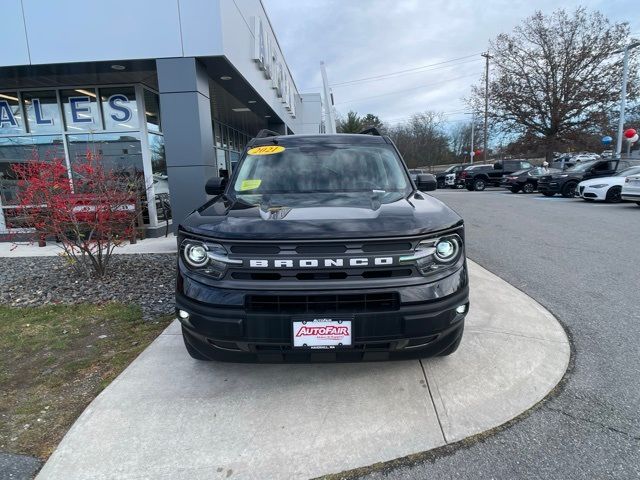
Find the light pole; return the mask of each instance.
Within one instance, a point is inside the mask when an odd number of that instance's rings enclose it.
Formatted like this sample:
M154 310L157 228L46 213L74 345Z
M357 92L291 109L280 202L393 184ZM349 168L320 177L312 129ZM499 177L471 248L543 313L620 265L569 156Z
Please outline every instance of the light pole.
M623 69L621 90L620 103L620 111L615 156L620 159L622 147L622 140L625 118L626 98L626 94L628 78L628 67L630 50L640 45L640 41L634 41L620 50L613 52L618 53L624 52Z

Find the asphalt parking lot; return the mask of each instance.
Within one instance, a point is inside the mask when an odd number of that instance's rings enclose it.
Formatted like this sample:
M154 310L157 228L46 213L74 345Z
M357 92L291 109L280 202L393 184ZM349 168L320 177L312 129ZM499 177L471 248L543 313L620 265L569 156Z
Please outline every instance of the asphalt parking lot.
M634 204L592 204L579 199L546 198L538 194L511 194L497 188L482 192L439 190L433 194L459 212L466 220L468 256L531 296L554 313L571 334L573 359L563 386L553 397L516 423L478 442L435 453L399 466L394 465L357 478L378 479L490 478L495 479L534 478L591 479L640 477L640 387L638 374L640 362L640 307L638 288L640 281L640 208Z

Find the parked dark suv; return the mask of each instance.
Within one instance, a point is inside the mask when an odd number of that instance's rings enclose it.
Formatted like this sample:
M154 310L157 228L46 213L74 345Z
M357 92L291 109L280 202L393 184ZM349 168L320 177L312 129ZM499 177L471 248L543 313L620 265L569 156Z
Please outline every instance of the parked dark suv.
M607 159L603 160L595 160L578 163L572 167L560 173L542 176L538 182L538 191L546 196L552 196L559 193L564 197L569 198L575 196L578 183L584 180L597 177L605 177L613 175L618 171L629 167L638 165L640 162L628 160Z
M230 179L211 178L205 190L214 197L187 217L178 228L179 253L175 311L181 323L186 349L192 357L202 360L254 361L348 361L398 359L451 354L459 347L469 303L463 220L453 210L423 191L436 189L434 175L418 175L415 184L392 140L373 131L373 135L354 134L281 136L265 131L250 141Z
M470 191L482 191L488 186L500 186L503 175L510 174L516 171L534 167L530 162L522 160L504 160L488 165L476 165L468 167L461 172L459 181L464 182L465 187Z

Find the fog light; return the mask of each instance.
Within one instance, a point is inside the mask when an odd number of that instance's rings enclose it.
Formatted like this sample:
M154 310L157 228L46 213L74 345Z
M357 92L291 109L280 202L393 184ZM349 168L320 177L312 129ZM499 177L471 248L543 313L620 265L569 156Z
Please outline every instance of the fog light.
M178 312L178 316L182 319L188 319L189 317L189 313L183 310L179 310Z
M456 308L456 312L459 314L462 314L466 312L467 305L461 305Z

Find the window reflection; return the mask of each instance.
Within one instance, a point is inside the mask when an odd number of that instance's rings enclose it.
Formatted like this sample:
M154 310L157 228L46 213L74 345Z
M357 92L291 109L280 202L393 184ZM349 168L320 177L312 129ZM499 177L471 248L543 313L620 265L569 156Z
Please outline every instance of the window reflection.
M118 87L116 88L104 88L100 89L100 95L104 124L106 130L135 130L139 128L138 113L135 91L134 87Z
M63 128L56 93L53 89L49 91L23 92L22 96L25 108L29 132L34 133L55 133L62 132Z
M166 221L172 218L170 202L170 196L165 151L164 138L160 135L150 133L148 139L150 151L155 199L157 214L159 222Z
M19 99L17 92L0 92L0 134L23 133L23 122Z
M18 180L13 170L12 165L26 162L38 159L42 161L49 160L55 158L64 158L64 149L61 135L55 136L33 136L0 137L0 198L3 206L9 206L18 204Z
M95 89L89 88L81 88L72 90L62 90L60 93L63 106L64 115L66 128L70 133L82 131L93 131L101 128L98 116L97 97Z
M160 113L159 96L151 91L145 89L144 92L145 114L148 132L161 132Z

